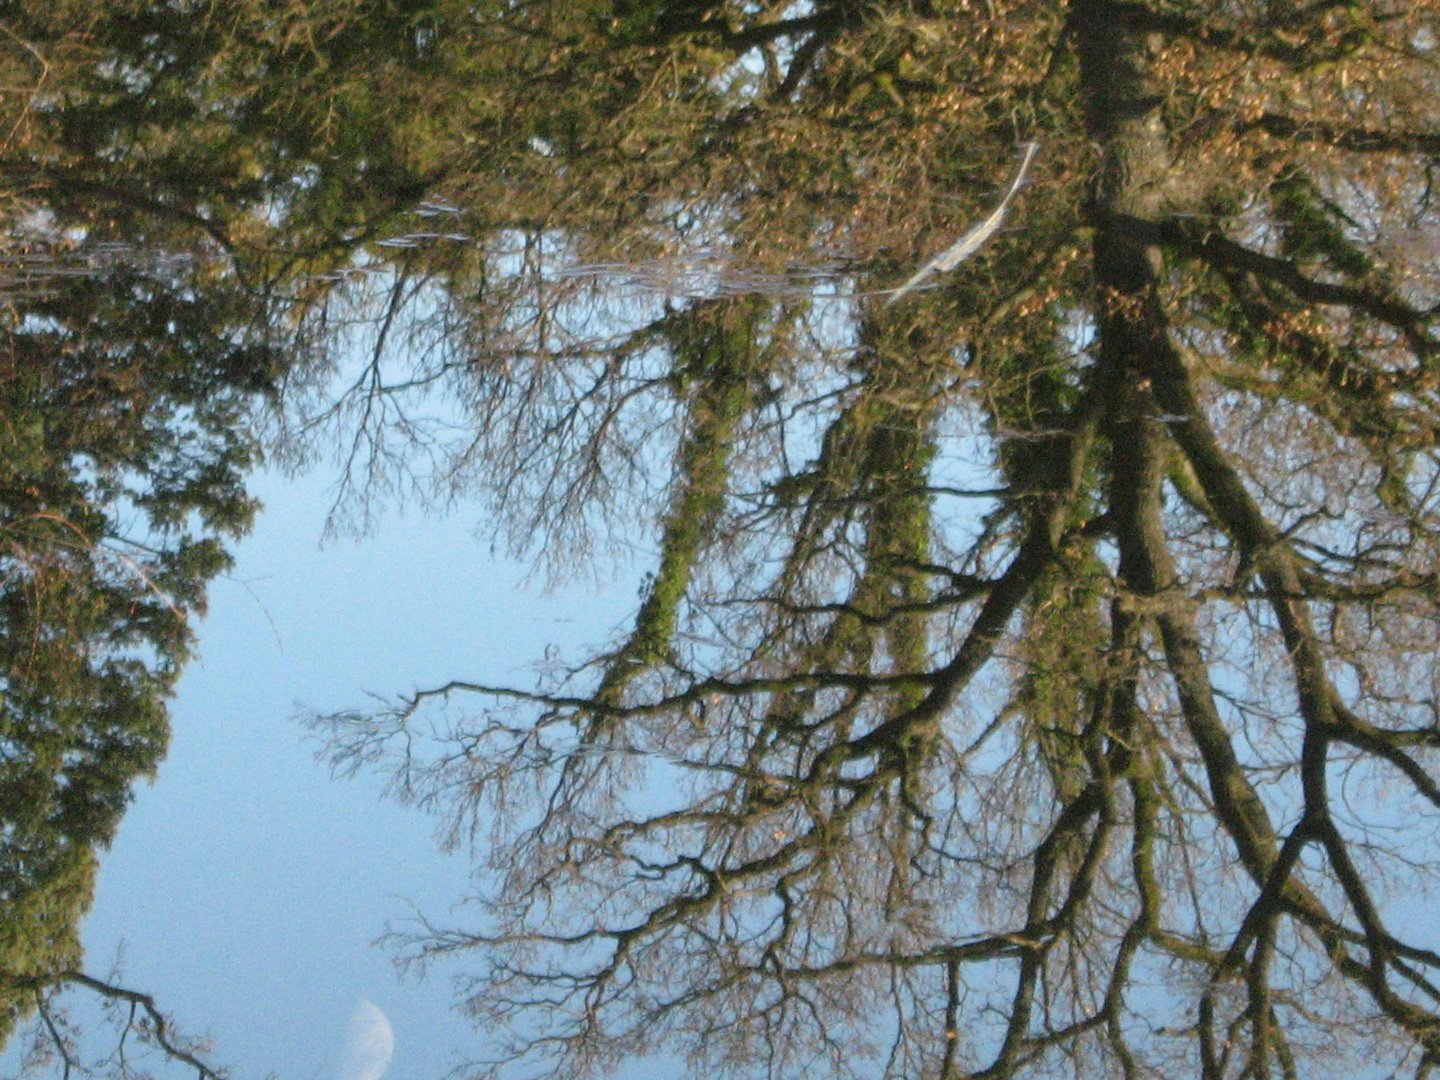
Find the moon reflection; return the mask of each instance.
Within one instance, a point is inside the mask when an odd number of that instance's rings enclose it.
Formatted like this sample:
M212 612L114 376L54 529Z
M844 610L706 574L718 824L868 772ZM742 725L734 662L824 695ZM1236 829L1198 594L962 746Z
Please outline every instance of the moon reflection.
M387 1017L379 1008L369 1001L361 1001L350 1018L345 1045L337 1075L338 1080L380 1080L390 1066L393 1058L394 1040L392 1027Z

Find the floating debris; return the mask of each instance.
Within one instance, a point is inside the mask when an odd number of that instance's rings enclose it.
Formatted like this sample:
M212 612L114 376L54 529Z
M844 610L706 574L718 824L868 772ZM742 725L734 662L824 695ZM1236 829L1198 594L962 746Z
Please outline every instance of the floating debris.
M557 279L600 278L619 288L645 294L698 299L760 294L774 296L800 298L814 295L817 287L836 284L852 274L851 262L841 259L830 259L810 264L792 264L777 272L746 268L724 253L701 251L678 256L652 259L633 263L596 263L567 266L554 272Z
M981 248L999 228L1003 222L1010 203L1020 189L1039 146L1037 142L1026 143L1025 155L1019 170L1006 194L992 213L968 231L950 247L926 264L899 288L893 291L885 304L887 308L915 289L931 275L953 269Z

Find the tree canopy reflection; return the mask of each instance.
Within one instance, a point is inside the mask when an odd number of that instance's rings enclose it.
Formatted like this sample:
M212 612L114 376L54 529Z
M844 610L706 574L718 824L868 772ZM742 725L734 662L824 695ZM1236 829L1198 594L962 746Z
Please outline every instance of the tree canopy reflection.
M26 1069L76 1072L89 1066L55 998L65 988L83 987L117 1006L120 1051L129 1032L209 1076L151 998L83 972L77 927L91 900L98 851L111 841L137 779L153 774L169 743L168 700L193 643L193 619L204 610L206 584L230 565L229 545L249 528L257 507L244 483L261 456L262 422L302 344L280 324L289 255L275 238L303 162L285 163L284 131L247 132L238 111L250 101L236 77L264 43L260 8L226 28L193 15L190 4L9 4L0 9L0 609L0 1039L9 1038L20 1016L40 1010ZM135 1064L123 1054L105 1060L124 1076Z
M478 1075L605 1076L629 1055L682 1051L702 1073L845 1076L1196 1075L1211 1078L1429 1072L1440 1051L1438 944L1406 914L1436 870L1436 254L1429 174L1436 152L1436 5L996 0L992 2L424 2L391 5L222 6L234 19L160 50L166 27L135 38L176 108L199 125L181 171L226 161L159 218L214 226L222 176L245 176L222 232L237 254L218 294L257 304L293 452L336 452L360 500L405 483L485 496L503 537L564 567L642 529L656 559L629 632L577 668L530 687L446 683L374 715L322 716L337 762L392 769L401 793L448 815L454 841L474 845L482 915L474 926L423 926L413 956L464 954L476 965L463 1002L498 1048ZM934 288L884 299L997 204L1027 143L1040 145L1004 230ZM133 136L126 183L151 183L172 145L107 102L89 112ZM695 255L709 268L667 294L652 272ZM840 276L805 288L807 265Z
M486 88L459 116L468 148L432 191L470 243L419 243L390 258L392 300L424 296L392 360L378 334L365 375L334 408L354 419L346 458L360 483L407 446L435 455L447 480L486 495L514 541L570 555L649 520L657 558L630 632L579 668L531 689L452 681L377 714L327 717L339 761L393 768L401 793L450 815L454 839L475 845L482 919L421 929L412 956L469 955L476 968L464 1004L501 1049L481 1074L606 1076L628 1055L684 1050L699 1071L749 1075L1313 1075L1372 1063L1424 1075L1437 1051L1436 944L1404 912L1434 871L1435 757L1435 292L1428 177L1434 130L1432 7L1074 3L505 5L433 9L437 58ZM951 279L886 308L882 297L994 205L1027 141L1041 146L1009 227ZM564 267L646 265L687 249L725 255L742 285L634 296ZM439 446L405 396L433 384L467 408L462 437ZM834 291L766 288L805 259L849 268ZM503 71L464 35L465 18L505 45Z

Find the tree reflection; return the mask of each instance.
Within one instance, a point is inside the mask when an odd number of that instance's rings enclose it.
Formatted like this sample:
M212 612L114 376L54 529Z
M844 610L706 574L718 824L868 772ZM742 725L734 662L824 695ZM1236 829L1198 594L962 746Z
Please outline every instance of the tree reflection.
M659 551L631 631L586 665L532 689L453 681L375 715L326 716L338 762L392 768L401 794L448 815L454 841L475 844L482 915L471 927L421 926L409 955L470 957L465 1006L500 1049L480 1074L606 1076L628 1055L684 1050L700 1073L917 1076L1341 1074L1363 1063L1425 1075L1440 1047L1439 955L1400 904L1433 874L1436 809L1434 272L1426 213L1434 11L1274 4L1212 10L1080 0L1068 5L633 5L485 9L525 83L495 73L473 127L491 139L435 188L471 245L417 244L393 259L389 299L424 281L402 374L389 368L383 334L338 411L353 418L347 462L385 464L403 443L436 456L452 483L485 494L521 546L541 536L561 560L644 515ZM564 266L645 265L684 244L729 252L755 288L629 299ZM1023 141L1042 144L1006 232L948 283L885 308L878 299L995 202ZM766 287L798 259L840 251L852 274L837 296ZM420 386L444 386L467 410L464 436L446 448L406 405ZM508 127L481 117L511 102Z
M464 1005L501 1040L493 1071L597 1076L627 1055L684 1049L699 1069L739 1074L1292 1076L1370 1066L1425 1076L1440 1053L1440 954L1403 911L1436 870L1436 268L1429 171L1434 157L1436 4L909 2L421 1L384 4L121 6L6 9L5 223L11 248L130 246L137 259L10 293L0 353L0 557L3 561L5 929L12 1011L74 962L73 923L130 785L164 751L164 704L224 539L245 528L254 397L284 391L299 453L334 449L361 494L409 480L417 452L438 466L439 496L481 490L513 545L545 548L556 568L643 523L659 551L630 631L587 664L531 689L450 682L378 715L329 717L337 761L394 767L401 793L448 813L454 839L475 842L485 915L474 928L423 927L414 952L474 956ZM1028 187L1006 196L1011 225L937 287L881 301L990 210L1032 146ZM625 292L602 267L692 267L702 273L668 295ZM840 282L807 290L800 267L839 269ZM442 415L416 413L415 397L439 390ZM319 390L336 370L352 377L333 399Z
M191 616L203 610L205 584L230 563L222 543L247 529L255 507L241 484L256 450L243 428L251 397L252 373L222 367L238 348L211 312L161 277L133 268L71 277L50 276L43 296L11 297L0 333L0 723L0 923L4 930L2 967L8 980L31 984L79 967L78 920L90 904L97 849L110 842L137 778L152 775L168 743L167 701L191 644ZM40 986L7 994L7 1030Z
M67 1075L90 1068L59 995L76 987L108 1003L117 1033L101 1071L131 1076L141 1042L210 1076L148 996L83 973L78 924L91 902L98 852L111 842L137 780L154 774L169 741L168 701L193 643L193 621L204 611L206 585L231 564L227 546L248 530L257 506L243 485L260 456L259 424L292 355L277 347L285 335L266 326L268 277L256 252L266 191L283 190L287 177L256 169L256 143L243 148L213 116L219 105L212 28L172 23L176 9L61 4L7 6L0 14L0 449L0 1040L8 1039L21 1017L39 1011L26 1070L52 1065Z

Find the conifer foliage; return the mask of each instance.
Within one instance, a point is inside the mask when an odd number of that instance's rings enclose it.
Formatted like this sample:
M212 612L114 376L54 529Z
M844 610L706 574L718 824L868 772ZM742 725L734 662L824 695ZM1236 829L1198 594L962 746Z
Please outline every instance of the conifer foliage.
M248 529L256 507L243 482L257 460L256 410L281 374L259 332L262 298L241 279L227 232L255 191L220 162L202 172L200 137L180 141L176 81L165 79L166 43L140 30L147 14L92 5L9 5L0 10L0 514L0 1039L37 1006L44 1014L34 1064L49 1059L69 1070L80 1063L53 994L80 984L132 1009L128 1025L186 1059L148 998L83 975L78 926L91 901L98 853L112 840L136 782L153 775L169 744L168 700L187 657L208 582L229 566L228 545Z

